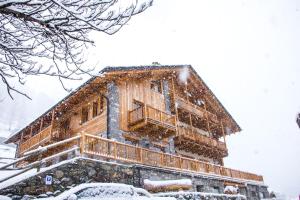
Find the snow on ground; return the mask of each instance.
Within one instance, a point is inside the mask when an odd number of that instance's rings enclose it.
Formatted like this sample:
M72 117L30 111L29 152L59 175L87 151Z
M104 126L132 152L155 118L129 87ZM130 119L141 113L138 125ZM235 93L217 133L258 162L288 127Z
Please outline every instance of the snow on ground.
M214 193L198 192L180 191L178 192L168 192L158 193L153 196L157 196L166 197L164 196L172 197L176 197L174 198L181 197L179 198L187 197L236 197L243 200L247 199L246 196L239 194L230 194ZM195 198L197 199L199 198Z
M15 150L17 150L13 147L5 145L0 145L0 166L1 166L8 163L12 161L12 160L15 156ZM1 173L0 174L0 178L2 178ZM9 158L7 159L4 158Z
M64 192L56 197L44 198L42 199L45 200L51 200L49 199L55 200L76 199L80 196L80 199L114 199L119 200L123 199L130 200L143 200L149 199L147 200L155 199L159 199L156 197L154 197L149 193L143 189L139 188L136 188L130 185L121 184L115 183L85 183L74 187ZM138 195L140 194L144 194L142 196Z
M11 198L1 195L0 196L0 200L11 200Z

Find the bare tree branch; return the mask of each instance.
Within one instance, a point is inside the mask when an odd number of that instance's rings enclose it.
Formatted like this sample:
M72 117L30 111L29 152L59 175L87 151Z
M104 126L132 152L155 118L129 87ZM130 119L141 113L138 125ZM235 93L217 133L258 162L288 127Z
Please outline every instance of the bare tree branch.
M64 89L68 90L62 82L67 79L74 80L78 80L82 74L90 74L94 69L84 69L83 65L85 61L82 55L83 50L89 45L93 44L93 40L88 37L89 31L100 31L111 35L118 31L130 20L132 16L140 13L152 5L152 0L124 0L120 1L116 0L0 0L0 77L2 82L6 87L8 95L13 99L12 91L30 98L29 96L16 88L10 83L15 80L21 85L25 84L25 80L26 76L39 75L44 75L58 77ZM48 66L42 61L50 60L52 64Z

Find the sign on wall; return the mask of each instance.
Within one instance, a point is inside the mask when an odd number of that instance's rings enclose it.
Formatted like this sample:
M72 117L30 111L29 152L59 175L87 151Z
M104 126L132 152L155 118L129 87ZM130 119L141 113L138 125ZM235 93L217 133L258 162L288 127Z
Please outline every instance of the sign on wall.
M53 177L49 175L48 174L45 178L45 185L52 185Z

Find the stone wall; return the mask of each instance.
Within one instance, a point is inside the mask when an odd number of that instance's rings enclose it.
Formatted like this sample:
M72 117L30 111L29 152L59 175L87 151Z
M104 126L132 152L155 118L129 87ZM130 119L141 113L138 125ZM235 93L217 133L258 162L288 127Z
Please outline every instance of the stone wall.
M119 96L119 92L117 84L115 82L111 82L107 84L107 89L108 93L107 96L109 100L109 106L108 104L109 110L109 115L108 113L109 123L109 135L107 135L107 138L115 139L117 141L121 142L125 142L125 140L123 136L122 137L123 131L120 130L119 125L119 117L120 109Z
M93 182L108 182L117 183L134 184L133 179L133 170L131 166L122 165L115 163L111 163L99 162L88 159L78 159L58 166L52 169L39 173L36 175L6 188L0 190L0 195L9 195L13 197L13 199L21 199L21 197L25 195L34 196L44 196L46 195L51 196L59 194L64 191L70 188L82 183ZM45 185L45 179L47 175L53 176L53 180L51 185Z
M0 190L0 195L9 195L13 197L13 199L21 199L24 195L28 195L26 197L36 196L44 197L57 195L64 191L81 183L94 182L102 182L123 183L133 185L136 187L143 187L143 179L156 180L192 179L193 187L190 191L195 191L213 193L223 193L224 189L224 181L216 178L205 177L201 175L197 174L180 172L166 169L140 165L129 165L82 158L77 158L68 162L58 165L52 168L42 170L46 170L6 188ZM267 193L267 188L264 186L250 185L248 184L245 192L248 200L258 200L261 198L259 192L263 192ZM45 179L47 175L53 176L53 180L51 185L45 185Z

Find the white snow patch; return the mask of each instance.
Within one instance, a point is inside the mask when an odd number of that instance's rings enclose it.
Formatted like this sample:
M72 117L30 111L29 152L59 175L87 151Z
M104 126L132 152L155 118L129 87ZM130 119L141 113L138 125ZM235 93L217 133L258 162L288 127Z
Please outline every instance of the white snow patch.
M246 200L246 196L238 194L233 195L231 194L226 194L214 193L196 192L188 192L180 191L178 192L174 192L160 193L154 194L154 196L167 197L182 197L186 196L193 197L199 196L208 197L228 197L230 198L235 197L239 199L244 199Z
M224 190L224 193L229 194L237 194L238 192L238 187L230 186L226 186Z
M174 186L188 187L192 187L192 181L189 179L170 180L150 181L152 180L145 179L144 182L145 187L148 189L163 188L163 187Z
M0 195L0 200L11 200L11 198L6 196Z
M166 198L155 197L145 190L140 188L136 188L130 185L114 183L83 183L69 190L64 192L56 197L44 198L42 200L67 200L65 199L71 200L75 200L79 198L88 200L95 199L103 199L108 200L106 199L123 200L145 200L143 199L152 200L161 200ZM142 196L139 195L142 194Z

